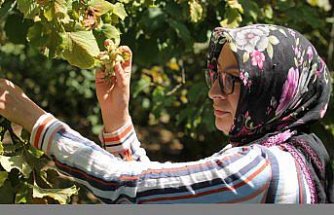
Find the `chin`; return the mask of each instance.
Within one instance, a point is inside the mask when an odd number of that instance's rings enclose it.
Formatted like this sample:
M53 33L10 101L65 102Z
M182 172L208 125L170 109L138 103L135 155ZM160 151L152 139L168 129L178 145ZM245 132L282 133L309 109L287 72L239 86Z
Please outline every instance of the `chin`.
M231 128L232 124L231 120L227 119L222 120L224 119L218 118L216 116L215 122L216 128L221 131L226 135L228 135Z

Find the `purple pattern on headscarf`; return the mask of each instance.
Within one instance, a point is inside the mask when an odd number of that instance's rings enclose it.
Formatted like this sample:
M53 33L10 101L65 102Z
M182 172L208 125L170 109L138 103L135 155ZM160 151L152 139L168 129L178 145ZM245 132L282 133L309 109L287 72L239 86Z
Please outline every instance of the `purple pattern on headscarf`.
M290 68L289 72L288 73L287 79L284 84L283 87L283 91L280 99L279 104L276 110L276 113L281 113L281 111L288 107L289 102L292 100L295 95L297 91L298 82L299 78L299 73L298 69Z

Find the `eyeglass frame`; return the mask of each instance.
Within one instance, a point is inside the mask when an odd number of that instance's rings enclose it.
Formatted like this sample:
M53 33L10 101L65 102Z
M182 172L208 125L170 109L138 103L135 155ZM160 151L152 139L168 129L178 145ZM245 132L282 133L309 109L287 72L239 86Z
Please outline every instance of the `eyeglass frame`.
M242 82L240 78L229 73L216 71L212 69L206 68L207 69L203 69L205 73L205 77L206 83L209 89L211 89L215 81L218 79L218 83L222 94L225 95L229 95L233 93L234 92L235 84L236 80L238 82ZM231 92L225 92L226 86L224 89L225 84L222 82L226 81L226 76L228 76L232 78L232 83ZM225 77L225 78L222 77L222 73L224 73ZM210 74L213 74L213 78L212 79Z

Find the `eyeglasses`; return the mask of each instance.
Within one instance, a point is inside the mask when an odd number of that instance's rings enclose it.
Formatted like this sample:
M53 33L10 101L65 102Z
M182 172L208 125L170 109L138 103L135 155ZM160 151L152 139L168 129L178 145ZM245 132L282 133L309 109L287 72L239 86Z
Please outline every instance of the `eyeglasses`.
M220 88L223 95L228 95L233 93L234 91L235 82L241 82L241 79L228 73L224 73L215 71L211 69L204 69L206 81L207 84L210 90L214 83L218 78L218 83Z

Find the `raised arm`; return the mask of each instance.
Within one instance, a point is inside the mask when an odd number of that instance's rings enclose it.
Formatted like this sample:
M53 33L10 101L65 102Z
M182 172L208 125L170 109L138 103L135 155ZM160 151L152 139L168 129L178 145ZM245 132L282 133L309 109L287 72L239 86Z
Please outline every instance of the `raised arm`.
M55 161L57 167L64 173L73 177L79 182L85 185L98 197L106 203L203 203L258 202L264 201L271 178L271 166L265 154L260 148L254 147L233 148L223 152L217 153L208 158L193 162L171 163L124 161L118 159L98 146L93 142L85 138L65 124L47 114L40 117L32 130L31 143L36 147L41 149Z
M146 154L145 150L141 147L136 135L129 112L130 86L132 63L132 51L126 46L122 46L118 49L127 54L128 58L124 62L116 64L114 68L115 76L107 77L103 69L97 70L96 73L96 93L101 110L102 118L104 126L99 136L99 138L104 148L115 156L127 161L133 160L140 161L150 161Z

